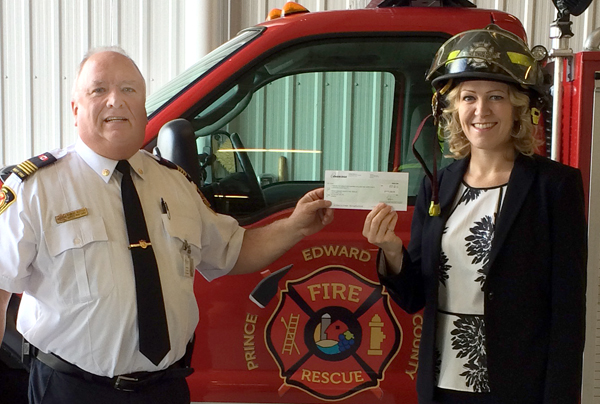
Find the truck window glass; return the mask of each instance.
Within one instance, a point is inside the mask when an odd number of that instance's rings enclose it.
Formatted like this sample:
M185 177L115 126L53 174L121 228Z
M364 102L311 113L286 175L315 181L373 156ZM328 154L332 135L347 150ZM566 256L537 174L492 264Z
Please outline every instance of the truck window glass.
M322 185L324 170L395 171L410 172L409 203L413 203L424 172L413 155L411 147L412 139L420 123L430 112L432 89L423 77L443 38L409 36L397 38L362 39L350 38L313 42L308 46L299 45L270 57L254 67L216 100L190 116L196 132L198 152L206 172L204 192L218 211L240 217L256 214L263 210L294 202L308 190ZM433 125L429 122L417 145L422 155L431 164L434 147L439 147Z
M260 29L249 29L241 32L234 38L212 51L191 67L162 87L156 92L149 96L146 103L146 109L149 116L153 114L158 108L167 104L169 100L195 81L200 78L208 71L229 57L236 51L247 44L262 32Z

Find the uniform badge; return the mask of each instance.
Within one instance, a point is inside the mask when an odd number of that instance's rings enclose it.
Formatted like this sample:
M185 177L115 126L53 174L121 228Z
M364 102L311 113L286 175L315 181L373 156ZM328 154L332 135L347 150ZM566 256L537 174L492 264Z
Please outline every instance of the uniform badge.
M13 190L6 186L3 186L0 191L0 214L7 210L7 209L11 204L15 202L16 198L16 196Z

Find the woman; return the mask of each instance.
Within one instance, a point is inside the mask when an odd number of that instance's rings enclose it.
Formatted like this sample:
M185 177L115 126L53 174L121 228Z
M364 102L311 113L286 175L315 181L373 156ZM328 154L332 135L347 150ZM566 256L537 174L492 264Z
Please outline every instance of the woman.
M533 154L539 143L534 136L539 100L543 90L543 74L526 45L512 34L492 24L487 29L468 31L451 38L439 50L428 74L439 98L444 97L446 105L441 118L451 152L457 161L440 171L437 180L423 182L415 207L410 242L406 250L394 232L397 216L388 205L380 204L366 217L363 234L368 240L381 248L378 271L381 282L400 306L410 314L423 309L424 323L420 346L417 388L420 403L579 403L582 357L585 330L586 230L582 181L580 171ZM430 202L436 199L431 183L439 186L439 215L429 209Z

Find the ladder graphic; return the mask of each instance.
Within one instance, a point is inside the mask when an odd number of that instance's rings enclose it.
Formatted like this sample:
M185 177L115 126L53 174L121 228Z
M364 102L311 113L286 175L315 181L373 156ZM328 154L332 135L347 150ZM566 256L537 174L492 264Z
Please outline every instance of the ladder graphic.
M300 316L296 315L290 314L289 322L287 324L283 317L280 318L286 329L286 335L283 346L282 354L286 353L290 355L292 354L292 350L295 349L298 354L300 354L300 352L295 341L298 325L299 320Z

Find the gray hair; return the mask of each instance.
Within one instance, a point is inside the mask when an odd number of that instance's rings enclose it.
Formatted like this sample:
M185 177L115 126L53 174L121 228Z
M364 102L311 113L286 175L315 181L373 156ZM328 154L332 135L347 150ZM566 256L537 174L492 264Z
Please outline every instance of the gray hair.
M81 72L85 64L89 59L89 58L98 53L107 52L112 52L117 53L125 57L130 60L135 67L142 78L143 78L143 75L135 62L127 53L122 47L115 45L109 46L101 46L89 49L85 54L78 67L73 84L72 93L72 97L74 97L77 89L77 85L79 78Z

